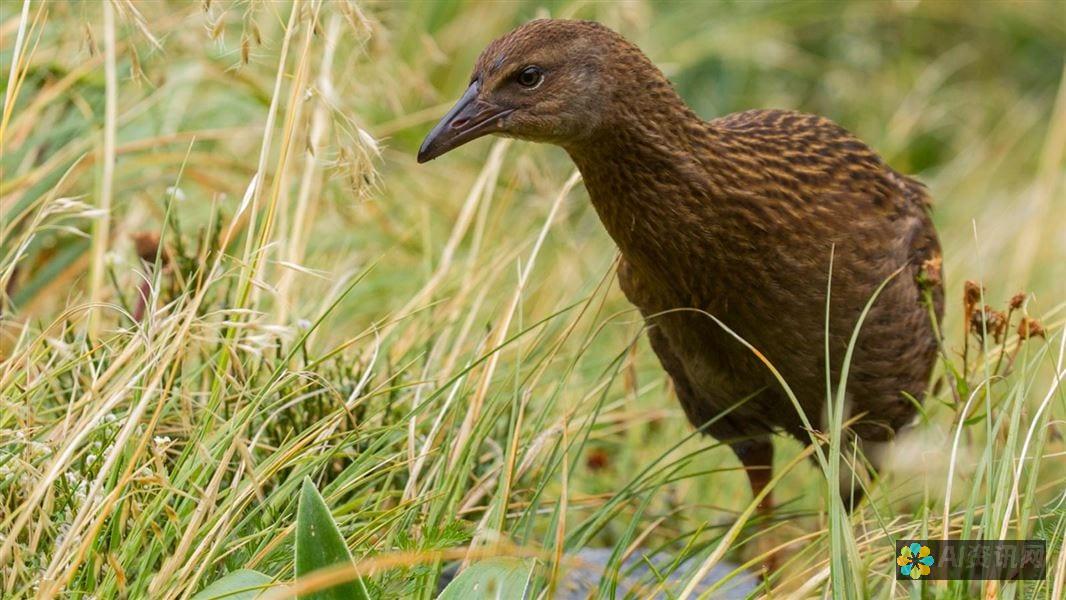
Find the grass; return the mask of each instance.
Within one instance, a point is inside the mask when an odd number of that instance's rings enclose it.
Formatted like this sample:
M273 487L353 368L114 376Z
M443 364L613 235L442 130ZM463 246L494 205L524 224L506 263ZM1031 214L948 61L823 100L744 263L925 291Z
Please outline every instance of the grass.
M1063 355L1066 266L1063 151L1066 146L1066 30L1056 3L892 4L429 3L249 2L71 4L2 0L0 219L0 596L187 598L224 574L248 567L291 583L295 515L303 478L316 481L352 553L371 594L432 599L444 561L502 554L536 558L538 591L553 589L569 555L583 547L613 547L611 574L635 548L659 548L706 569L727 558L757 569L759 548L778 546L783 563L758 593L804 597L1062 598L1066 585ZM793 441L778 441L777 519L756 527L745 477L728 449L691 431L613 279L614 250L561 151L503 140L481 141L427 167L413 161L420 138L461 87L482 45L515 24L542 13L600 19L637 40L704 117L765 105L826 114L871 143L893 166L930 184L944 248L949 303L939 391L926 400L918 425L895 445L891 467L854 515L843 514L822 473ZM1048 578L1032 584L894 582L893 538L1048 539ZM1027 292L1001 335L984 304L1001 307L1019 290ZM1023 341L1017 330L1020 318L1039 318L1046 337ZM830 429L832 464L845 460L838 416ZM962 303L965 280L978 280L977 299Z

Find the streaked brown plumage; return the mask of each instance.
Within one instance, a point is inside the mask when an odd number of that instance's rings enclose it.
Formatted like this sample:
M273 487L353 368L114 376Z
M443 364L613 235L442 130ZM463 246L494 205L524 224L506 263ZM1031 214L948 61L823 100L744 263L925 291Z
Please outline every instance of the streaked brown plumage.
M651 345L671 379L688 418L697 427L717 418L705 432L730 443L747 469L756 493L769 480L772 432L785 431L805 442L812 440L795 409L767 367L708 314L750 343L781 372L815 428L822 427L827 388L825 332L828 328L829 378L835 391L850 336L864 307L880 284L887 281L865 321L851 363L847 385L850 415L861 415L852 430L861 440L886 441L916 414L911 398L922 399L935 359L937 341L919 281L923 268L938 270L940 251L925 186L890 169L877 154L837 124L821 117L780 110L751 110L704 122L687 107L661 72L635 46L604 26L588 21L541 20L530 22L491 43L479 57L467 94L427 137L418 157L423 162L490 132L564 147L581 172L594 207L623 255L618 270L621 289L646 318ZM926 278L937 320L941 317L943 301L938 272ZM826 306L832 252L832 289L827 327ZM722 417L723 410L754 393L751 400Z

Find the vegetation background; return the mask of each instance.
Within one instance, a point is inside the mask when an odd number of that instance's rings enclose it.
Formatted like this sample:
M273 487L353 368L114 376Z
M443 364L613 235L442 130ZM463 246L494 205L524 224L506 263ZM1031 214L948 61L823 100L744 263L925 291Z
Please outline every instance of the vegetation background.
M587 546L615 549L599 594L610 597L624 557L638 549L663 550L677 560L644 583L679 597L696 597L687 580L727 557L757 571L762 551L775 550L782 564L754 594L813 596L1063 598L1066 585L1063 353L1066 289L1066 10L1061 2L364 2L326 1L78 2L2 0L0 170L0 595L5 597L186 598L236 568L254 568L283 583L293 580L292 528L302 478L317 482L373 596L432 598L442 565L471 549L527 557L536 593L550 596L572 553ZM826 477L793 442L779 442L778 514L772 523L754 523L746 480L728 449L693 435L641 333L641 321L612 281L616 253L561 150L502 140L480 141L426 166L413 161L420 139L463 88L474 60L487 42L527 19L544 15L598 19L636 41L705 118L760 106L826 114L869 143L894 167L927 182L935 198L949 299L941 386L863 506L849 517L828 504ZM959 537L1048 539L1048 579L1028 584L896 582L893 539ZM1000 309L1019 291L1026 291L1002 332L986 303ZM962 303L964 280L983 283L983 294ZM1026 338L1026 318L1040 318L1045 337Z

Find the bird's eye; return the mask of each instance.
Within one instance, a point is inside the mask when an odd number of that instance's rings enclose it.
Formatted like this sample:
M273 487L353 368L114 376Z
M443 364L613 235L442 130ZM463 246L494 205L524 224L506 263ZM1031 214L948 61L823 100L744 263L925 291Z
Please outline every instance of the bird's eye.
M520 71L517 75L517 82L524 87L531 88L535 88L542 82L544 77L541 69L534 66L529 66Z

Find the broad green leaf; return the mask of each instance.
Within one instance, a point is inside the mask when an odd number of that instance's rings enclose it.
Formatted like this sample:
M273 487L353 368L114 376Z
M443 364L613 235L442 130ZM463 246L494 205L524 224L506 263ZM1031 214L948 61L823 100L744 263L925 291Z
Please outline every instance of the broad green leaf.
M217 580L193 596L191 600L252 600L264 590L272 584L272 578L259 572L248 569L241 569L230 573Z
M322 497L309 478L304 478L298 510L296 529L295 562L295 573L297 578L303 577L314 571L341 563L352 563L352 557L341 534ZM363 600L369 598L369 594L362 580L358 578L329 588L299 596L303 600Z
M495 557L478 562L464 569L441 593L437 600L465 600L475 598L483 599L520 600L526 598L529 588L534 564L532 560L506 557Z

